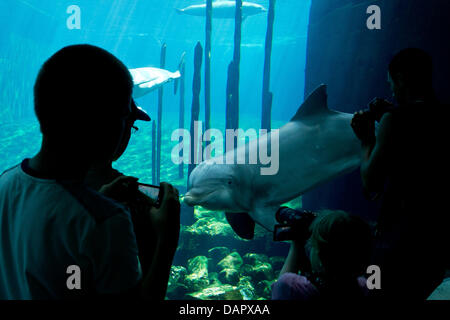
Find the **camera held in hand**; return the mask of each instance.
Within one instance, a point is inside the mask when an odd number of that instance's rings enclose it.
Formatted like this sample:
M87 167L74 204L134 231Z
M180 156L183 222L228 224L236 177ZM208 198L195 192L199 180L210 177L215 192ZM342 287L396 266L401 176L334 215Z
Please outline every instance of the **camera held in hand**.
M374 120L375 121L379 122L384 114L387 112L392 111L394 107L394 105L390 102L381 98L374 98L368 105L368 109L364 110L364 112L368 114L370 118Z
M311 233L309 229L311 224L314 220L316 218L317 214L313 212L305 210L297 210L286 207L280 207L276 213L276 219L280 224L275 225L273 241L286 241L288 240L305 241L310 237Z

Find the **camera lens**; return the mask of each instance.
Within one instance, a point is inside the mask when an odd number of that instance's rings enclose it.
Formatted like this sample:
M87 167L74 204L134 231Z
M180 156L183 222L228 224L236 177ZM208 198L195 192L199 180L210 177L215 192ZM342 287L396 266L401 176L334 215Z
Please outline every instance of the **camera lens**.
M276 220L280 223L288 223L293 220L295 220L295 216L297 215L297 211L288 207L280 207L276 213Z
M276 219L280 224L276 226L274 236L274 240L279 241L299 239L305 239L309 237L309 227L316 216L316 214L310 211L304 210L296 210L286 207L280 207L276 213Z
M311 214L315 215L311 212L306 210L298 210L292 209L288 207L280 207L277 212L276 215L276 220L280 223L294 223L299 220L311 215Z

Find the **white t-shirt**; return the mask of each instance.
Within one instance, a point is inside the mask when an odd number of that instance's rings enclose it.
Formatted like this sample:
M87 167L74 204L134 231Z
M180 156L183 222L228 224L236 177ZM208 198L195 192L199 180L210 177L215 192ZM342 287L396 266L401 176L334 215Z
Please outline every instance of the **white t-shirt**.
M142 276L138 256L136 240L129 212L122 206L80 183L37 178L25 161L6 171L0 177L0 299L65 299L86 297L94 293L103 294L115 294L134 288ZM81 289L77 289L77 283L81 283Z

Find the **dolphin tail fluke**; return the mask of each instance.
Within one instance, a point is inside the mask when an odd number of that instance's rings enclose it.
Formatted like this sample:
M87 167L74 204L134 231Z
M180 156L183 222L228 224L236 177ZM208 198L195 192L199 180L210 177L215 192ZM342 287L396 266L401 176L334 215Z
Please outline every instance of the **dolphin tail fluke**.
M246 213L232 213L226 212L225 215L227 221L230 225L235 233L240 237L249 240L253 239L254 235L255 221Z
M176 71L171 74L171 78L176 79L181 77L181 74L179 70Z

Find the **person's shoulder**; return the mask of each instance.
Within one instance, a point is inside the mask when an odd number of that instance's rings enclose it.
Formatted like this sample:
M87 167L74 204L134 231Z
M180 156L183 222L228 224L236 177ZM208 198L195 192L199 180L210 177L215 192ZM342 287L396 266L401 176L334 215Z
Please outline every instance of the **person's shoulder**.
M124 206L113 200L90 188L83 184L60 181L60 185L84 208L84 209L89 216L94 220L96 224L101 224L114 217L125 217L129 218L129 212Z
M385 140L385 139L387 135L391 134L392 130L392 128L398 120L399 116L399 111L397 110L391 110L391 111L384 113L379 122L378 129L377 138L380 139Z
M18 164L5 170L0 174L0 178L4 179L3 180L8 178L16 174L16 173L20 166L20 164Z
M380 124L384 122L391 121L395 118L402 114L402 110L399 108L392 108L392 109L388 111L383 114L380 120Z
M22 184L18 181L20 174L20 164L14 166L3 171L0 175L0 190L10 190L13 185L19 186Z
M307 277L288 272L281 275L279 279L272 285L273 293L272 299L286 300L284 299L291 300L289 299L298 300L310 300L318 296L319 292L315 285L310 281Z

